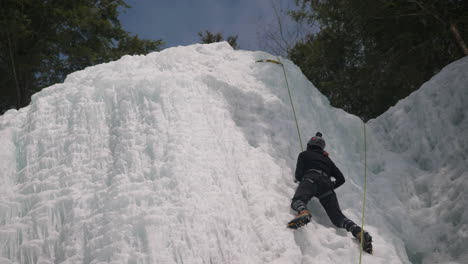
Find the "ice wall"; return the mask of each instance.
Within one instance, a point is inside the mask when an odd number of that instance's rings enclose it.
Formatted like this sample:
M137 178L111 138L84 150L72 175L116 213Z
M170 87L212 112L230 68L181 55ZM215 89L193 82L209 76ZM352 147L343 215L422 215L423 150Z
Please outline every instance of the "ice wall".
M374 140L371 157L370 168L375 174L374 188L384 185L391 195L376 195L377 202L385 207L382 211L405 241L413 263L468 263L468 251L465 247L468 243L468 195L466 191L468 186L468 56L446 67L418 90L376 119L369 122Z
M330 222L317 201L309 203L315 219L305 228L294 232L284 227L293 214L288 207L296 186L292 181L296 157L301 150L281 66L273 63L257 63L258 59L277 59L266 53L259 52L235 51L226 43L172 48L144 56L126 56L117 61L88 68L68 76L65 82L45 89L34 96L31 105L18 111L13 110L0 117L0 142L3 150L0 155L0 263L303 263L353 263L359 260L358 246L345 231L336 229ZM363 180L363 123L356 117L331 107L328 102L290 61L282 59L291 86L303 142L317 131L321 131L327 141L327 150L346 176L348 182L336 191L345 214L359 223ZM390 218L386 206L392 201L389 211L410 212L401 199L406 196L385 179L392 167L413 168L413 163L402 160L379 127L388 129L383 120L376 120L368 130L376 131L370 137L373 154L366 222L366 227L374 236L375 256L364 255L363 263L409 263L403 240L411 241L397 230L395 216ZM408 217L407 230L416 232L416 218ZM432 244L424 242L429 250Z

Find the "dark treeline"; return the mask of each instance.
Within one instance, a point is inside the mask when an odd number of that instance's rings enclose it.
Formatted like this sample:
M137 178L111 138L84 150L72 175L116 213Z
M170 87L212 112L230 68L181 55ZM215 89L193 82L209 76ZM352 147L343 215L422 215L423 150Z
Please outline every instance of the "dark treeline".
M126 54L142 54L161 49L163 41L143 40L122 29L118 17L121 10L130 7L122 0L82 0L78 1L58 0L0 0L0 114L11 108L18 108L28 105L32 94L47 86L63 81L67 74L89 66L117 59Z
M214 33L207 30L204 32L199 32L198 35L200 38L201 43L207 44L212 43L224 41L224 37L223 37L222 33ZM235 49L239 49L238 43L237 42L238 36L236 35L234 36L228 36L226 40L231 46L231 47Z
M300 9L289 13L296 21L320 26L318 31L305 37L288 50L288 56L301 68L304 73L331 102L333 106L341 108L366 120L377 116L418 88L446 65L468 54L468 1L464 0L294 0ZM84 0L76 1L54 0L0 0L0 114L11 108L18 108L28 105L32 94L47 86L63 81L67 74L86 67L117 59L126 54L144 54L162 49L163 40L143 40L122 29L119 19L119 12L129 7L124 0ZM198 32L201 43L210 43L224 40L222 33ZM235 48L239 48L237 44L237 36L229 36L226 40Z
M320 25L319 32L309 35L293 47L289 52L289 56L320 91L328 97L333 105L359 116L365 120L378 116L399 100L405 97L418 88L446 65L468 54L466 43L468 39L468 1L464 0L294 0L301 10L289 13L297 21Z

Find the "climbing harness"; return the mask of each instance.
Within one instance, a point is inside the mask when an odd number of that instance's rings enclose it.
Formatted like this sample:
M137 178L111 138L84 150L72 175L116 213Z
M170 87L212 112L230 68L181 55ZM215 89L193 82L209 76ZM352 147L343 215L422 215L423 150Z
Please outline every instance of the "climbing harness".
M292 98L291 91L288 81L286 71L284 65L281 61L279 57L277 57L277 62L276 60L268 59L263 59L255 61L257 62L267 62L276 64L281 65L281 66L283 70L284 76L289 97L296 125L301 151L304 151L304 149L302 141L296 113Z

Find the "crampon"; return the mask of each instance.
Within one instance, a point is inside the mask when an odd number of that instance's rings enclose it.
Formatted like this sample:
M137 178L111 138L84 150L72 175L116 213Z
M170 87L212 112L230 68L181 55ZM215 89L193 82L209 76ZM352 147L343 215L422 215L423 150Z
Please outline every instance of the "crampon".
M297 229L309 223L311 218L311 215L309 211L307 210L302 210L296 217L289 222L288 223L287 227L293 229Z
M368 233L364 231L363 233L358 233L356 238L357 238L361 246L362 243L362 250L367 253L372 254L373 254L372 238ZM361 243L361 234L363 234L364 239Z

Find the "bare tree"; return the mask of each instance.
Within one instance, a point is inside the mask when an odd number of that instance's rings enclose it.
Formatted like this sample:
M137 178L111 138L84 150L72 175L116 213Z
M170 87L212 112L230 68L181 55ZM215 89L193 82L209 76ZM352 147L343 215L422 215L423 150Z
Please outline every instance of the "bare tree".
M314 30L314 26L307 25L293 21L288 12L294 8L288 6L287 10L283 7L280 0L270 0L271 10L274 15L273 19L261 25L257 30L258 41L261 48L266 51L276 55L287 56L290 50L296 43L305 38L306 35Z
M433 5L434 3L430 1L412 0L408 0L408 2L415 4L420 8L421 12L425 15L431 16L444 25L449 29L455 39L456 42L466 57L468 54L468 49L466 44L461 35L455 22L450 20L446 15L445 19L442 14L438 10L438 8Z
M450 25L450 29L452 33L453 33L456 40L456 41L462 50L465 55L468 56L468 49L457 27L455 23L451 23Z

